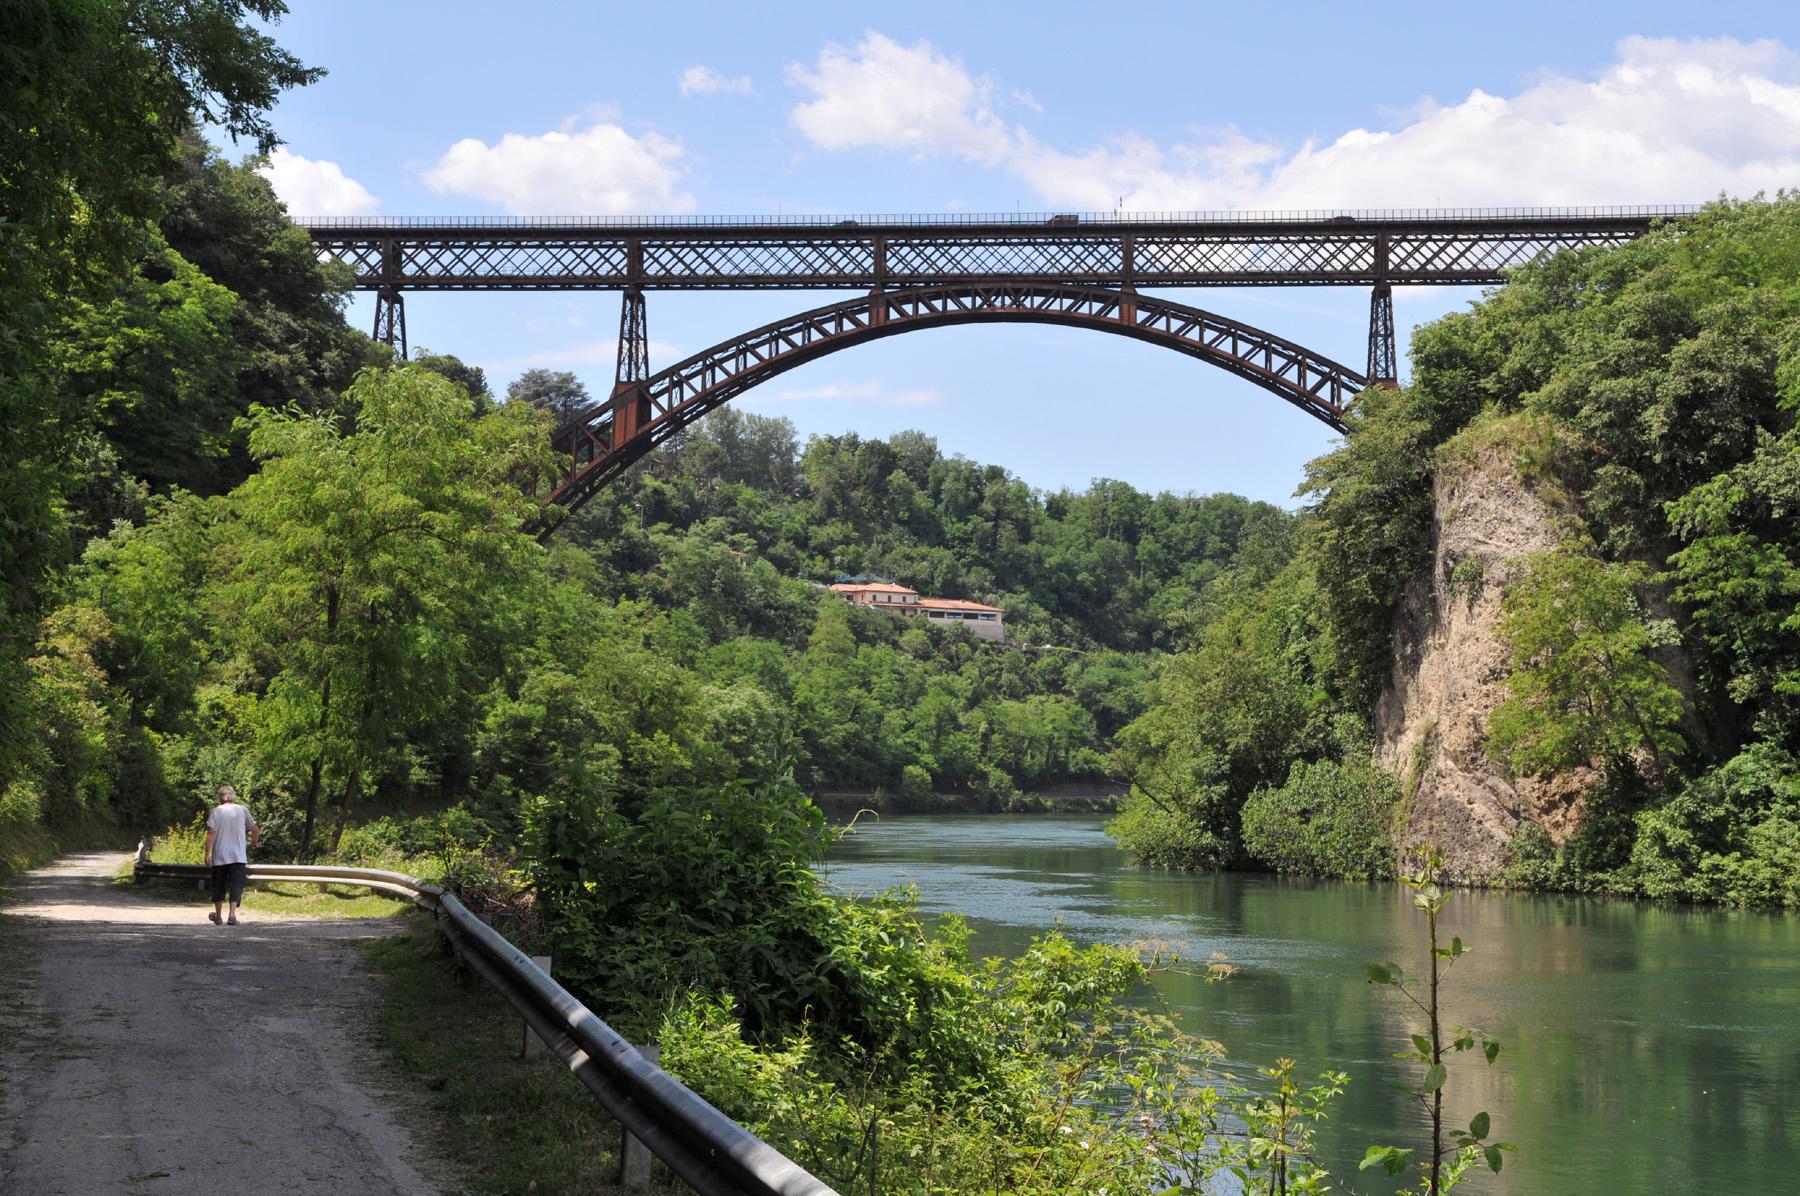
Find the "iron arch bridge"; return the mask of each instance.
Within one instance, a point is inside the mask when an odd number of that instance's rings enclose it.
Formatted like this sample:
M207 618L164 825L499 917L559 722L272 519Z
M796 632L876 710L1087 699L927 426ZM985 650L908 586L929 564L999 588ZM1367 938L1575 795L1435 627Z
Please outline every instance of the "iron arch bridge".
M556 434L571 464L553 499L572 509L689 421L763 380L836 350L904 331L962 323L1026 321L1099 329L1155 343L1212 363L1263 387L1341 431L1348 396L1367 386L1393 386L1399 373L1391 288L1409 285L1485 285L1549 252L1622 244L1698 210L1691 205L1620 208L913 216L770 218L622 218L498 221L329 220L304 224L319 258L349 266L357 288L376 292L375 336L406 357L405 291L616 291L622 294L618 363L613 397ZM1185 305L1142 295L1141 289L1222 286L1362 286L1370 289L1367 368L1361 375L1279 337ZM648 290L791 290L857 290L863 297L823 307L736 337L655 375L650 374L645 296Z
M963 283L883 291L811 310L730 339L646 378L619 383L612 398L564 425L555 435L555 446L570 457L571 471L551 492L548 500L572 512L658 445L715 408L772 377L842 349L906 332L975 323L1040 323L1090 329L1131 337L1204 360L1266 389L1340 432L1348 400L1368 384L1364 375L1264 331L1181 303L1104 288L1044 283L991 284Z

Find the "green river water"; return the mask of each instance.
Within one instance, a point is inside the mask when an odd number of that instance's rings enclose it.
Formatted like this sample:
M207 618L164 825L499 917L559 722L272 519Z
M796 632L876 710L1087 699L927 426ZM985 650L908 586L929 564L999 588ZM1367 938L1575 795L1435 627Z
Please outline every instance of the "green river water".
M1447 1107L1464 1121L1483 1108L1492 1114L1495 1137L1519 1144L1500 1178L1483 1173L1461 1191L1519 1195L1800 1193L1800 917L1566 897L1457 891L1442 926L1476 948L1451 971L1444 998L1448 1022L1481 1026L1503 1039L1504 1052L1491 1070L1472 1054L1452 1065ZM1237 1075L1284 1055L1298 1059L1302 1075L1343 1069L1353 1080L1321 1138L1325 1161L1364 1192L1385 1188L1354 1169L1367 1143L1421 1144L1421 1118L1395 1087L1405 1067L1391 1057L1414 1028L1392 992L1366 983L1368 963L1396 960L1416 973L1423 965L1423 921L1400 886L1310 881L1251 874L1178 874L1132 868L1103 832L1102 818L1026 815L892 817L864 823L833 849L827 871L836 888L863 895L910 883L925 911L968 916L977 954L1011 953L1054 924L1081 941L1169 940L1191 961L1222 951L1241 970L1219 985L1180 975L1159 976L1156 988L1188 1032L1223 1042Z

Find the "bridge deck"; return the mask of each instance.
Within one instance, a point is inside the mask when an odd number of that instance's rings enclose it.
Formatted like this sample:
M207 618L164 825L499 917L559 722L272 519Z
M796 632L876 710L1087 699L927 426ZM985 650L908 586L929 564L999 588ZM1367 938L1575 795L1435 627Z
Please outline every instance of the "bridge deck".
M1493 284L1507 271L1553 249L1616 245L1643 235L1658 221L1693 213L1695 206L1670 206L1600 209L1484 209L1296 213L1076 214L747 218L605 218L515 221L326 220L304 225L321 255L352 266L359 288L377 290L722 290L865 289L1024 280L1120 287Z

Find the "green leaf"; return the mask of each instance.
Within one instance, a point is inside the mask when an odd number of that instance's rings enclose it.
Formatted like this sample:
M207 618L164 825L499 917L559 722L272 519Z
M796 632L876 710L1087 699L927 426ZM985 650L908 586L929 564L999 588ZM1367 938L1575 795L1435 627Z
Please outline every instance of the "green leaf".
M1492 1064L1497 1058L1501 1049L1501 1045L1497 1040L1489 1039L1484 1042L1484 1053L1487 1063Z
M1418 1034L1411 1034L1411 1040L1416 1047L1421 1057L1429 1057L1431 1053L1431 1043L1424 1035Z
M1422 1086L1427 1091L1436 1091L1442 1087L1447 1077L1447 1068L1442 1064L1435 1064L1427 1070Z
M1368 968L1368 979L1370 983L1381 984L1390 984L1394 982L1392 970L1390 966L1379 964L1371 964Z
M1390 1175L1400 1175L1412 1160L1413 1150L1386 1146L1370 1146L1359 1166L1360 1171L1379 1165Z
M1487 1136L1490 1126L1490 1116L1486 1111L1482 1111L1473 1118L1470 1124L1470 1134L1477 1139L1483 1139Z
M1498 1173L1502 1170L1503 1155L1500 1147L1491 1145L1486 1148L1483 1152L1487 1162L1493 1172Z

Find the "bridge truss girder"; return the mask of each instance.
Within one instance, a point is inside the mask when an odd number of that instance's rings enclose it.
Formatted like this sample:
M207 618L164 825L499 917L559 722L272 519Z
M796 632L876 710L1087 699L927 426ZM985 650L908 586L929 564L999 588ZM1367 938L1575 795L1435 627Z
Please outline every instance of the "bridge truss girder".
M1552 250L1619 244L1644 234L1656 220L1682 210L1633 209L1625 213L1470 217L1421 215L1291 220L1051 221L770 223L673 221L458 223L339 221L315 223L308 230L319 255L351 266L359 287L415 290L884 289L992 281L1033 281L1132 288L1311 285L1482 285L1500 282L1505 272Z

